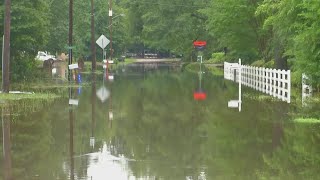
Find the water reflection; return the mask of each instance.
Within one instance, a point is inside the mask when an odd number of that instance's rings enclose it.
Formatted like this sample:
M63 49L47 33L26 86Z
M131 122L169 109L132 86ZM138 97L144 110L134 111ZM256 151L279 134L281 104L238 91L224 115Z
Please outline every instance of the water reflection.
M91 130L90 145L92 148L93 149L94 149L95 143L95 137L94 133L96 125L96 120L95 116L96 112L96 98L97 100L96 95L96 74L94 73L92 73L92 79L91 92L92 90L91 95L91 112L92 110L91 115Z
M3 170L4 176L4 180L13 180L12 171L11 149L11 127L10 108L7 106L9 105L4 105L4 107L2 109L2 123L3 141L3 148L4 166Z
M70 179L72 180L76 179L74 177L74 115L74 106L76 105L69 103L69 133L70 131L69 138L69 148L70 166ZM74 94L71 87L69 87L69 99L72 99Z
M292 114L296 109L291 107L286 103L282 103L270 101L259 101L245 97L244 107L241 113L231 111L225 105L238 91L238 87L232 82L227 82L222 78L206 73L202 82L208 93L207 100L200 103L189 97L194 89L198 88L199 79L197 74L187 73L161 71L157 70L146 72L136 67L115 73L116 78L111 84L101 75L90 75L91 86L83 87L80 95L77 87L64 90L65 97L49 103L23 101L19 101L15 108L8 109L11 114L15 114L11 129L12 176L16 179L86 179L90 180L111 179L188 179L196 180L203 179L271 179L275 177L279 179L317 179L319 160L319 127L315 125L298 125L291 122ZM111 91L112 101L104 102L97 100L97 88L104 84ZM306 113L319 117L318 105ZM109 114L111 108L114 114L111 127ZM69 99L78 100L78 104L68 104ZM5 130L8 125L3 121L3 134L8 134ZM255 94L246 88L245 93ZM4 143L9 136L3 135ZM8 146L3 143L3 151ZM6 161L3 157L3 168Z

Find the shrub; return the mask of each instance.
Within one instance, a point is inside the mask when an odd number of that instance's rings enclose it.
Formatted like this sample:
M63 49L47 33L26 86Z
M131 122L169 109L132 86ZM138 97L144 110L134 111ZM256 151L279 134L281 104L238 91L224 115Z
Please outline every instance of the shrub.
M218 53L213 53L211 59L207 62L210 63L223 63L225 60L225 54L222 52L216 52Z
M43 72L38 67L38 63L33 57L22 54L21 55L15 56L11 62L10 68L11 70L10 79L14 82L19 82L33 80L40 77L43 77Z
M250 65L252 66L259 67L263 67L263 66L265 62L264 60L258 60L254 62Z
M264 61L266 60L258 60L254 62L251 64L251 66L260 67L270 68L274 68L275 62L274 64L274 60L271 60L267 62Z

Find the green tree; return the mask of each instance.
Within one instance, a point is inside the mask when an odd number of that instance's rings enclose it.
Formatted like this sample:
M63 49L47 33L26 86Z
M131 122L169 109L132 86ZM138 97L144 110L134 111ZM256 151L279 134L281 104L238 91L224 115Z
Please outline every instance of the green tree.
M63 52L67 52L68 40L68 32L69 18L68 20L69 12L69 1L65 1L53 0L52 1L50 5L50 23L49 28L50 34L49 39L47 45L47 50L51 52L59 53Z
M263 1L259 0L250 1L244 0L235 1L229 0L223 0L221 1L211 1L209 6L204 10L205 14L208 16L208 20L207 25L209 29L209 33L217 39L217 46L221 49L227 47L228 51L230 52L231 56L237 59L240 57L244 59L244 62L249 62L258 58L266 58L266 51L268 40L268 33L262 30L263 18L259 16L255 16L255 12L258 4Z
M34 70L36 66L34 60L36 53L39 49L43 49L48 40L49 32L49 4L50 4L48 0L38 0L32 1L27 0L27 1L12 2L11 37L11 56L10 60L11 64L11 80L16 81L26 80L29 77L35 76L35 72ZM3 34L3 23L0 26L0 33ZM0 21L4 22L3 21L3 16L1 16ZM3 10L3 2L0 4Z

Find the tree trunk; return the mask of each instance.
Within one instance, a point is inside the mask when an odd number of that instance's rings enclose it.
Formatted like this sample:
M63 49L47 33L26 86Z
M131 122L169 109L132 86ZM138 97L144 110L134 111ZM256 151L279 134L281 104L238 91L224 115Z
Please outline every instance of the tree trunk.
M275 59L275 65L276 69L286 70L288 69L287 62L287 57L284 56L284 52L283 47L280 43L281 42L276 42L275 45L274 53Z

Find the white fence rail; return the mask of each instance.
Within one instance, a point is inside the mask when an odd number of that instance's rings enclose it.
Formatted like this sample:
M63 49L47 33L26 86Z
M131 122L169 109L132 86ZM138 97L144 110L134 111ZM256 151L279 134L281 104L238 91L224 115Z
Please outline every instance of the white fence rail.
M290 70L281 70L265 68L240 65L237 63L230 63L224 62L224 78L230 80L238 82L239 72L238 70L241 66L241 83L246 86L250 87L261 92L265 93L282 100L290 103L291 91L291 74Z

